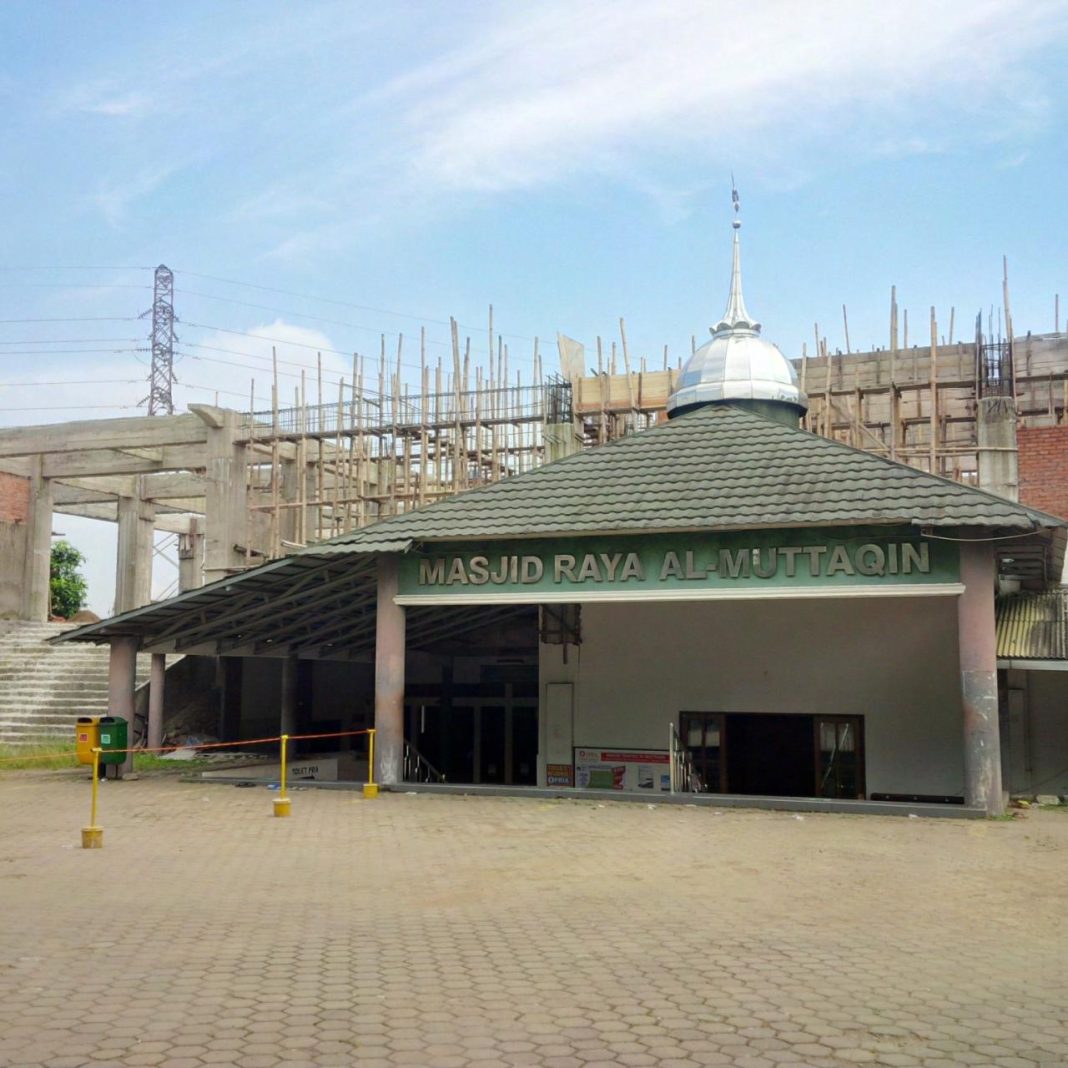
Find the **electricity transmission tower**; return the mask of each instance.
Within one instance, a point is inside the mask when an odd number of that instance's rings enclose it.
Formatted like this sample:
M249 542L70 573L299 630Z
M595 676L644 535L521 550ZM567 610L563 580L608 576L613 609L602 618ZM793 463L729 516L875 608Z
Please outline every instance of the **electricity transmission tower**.
M147 399L148 415L173 414L172 384L176 381L173 369L174 355L174 344L177 339L174 329L175 317L173 304L174 288L173 272L163 264L156 268L154 278L154 292L152 310L150 390Z

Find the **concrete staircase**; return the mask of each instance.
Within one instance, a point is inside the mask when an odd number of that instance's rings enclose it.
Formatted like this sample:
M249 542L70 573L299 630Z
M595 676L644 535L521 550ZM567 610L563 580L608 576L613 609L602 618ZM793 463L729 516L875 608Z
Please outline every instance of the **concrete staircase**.
M85 715L106 715L108 711L108 675L109 647L83 643L49 645L46 640L71 628L72 624L62 624L0 621L0 745L27 745L49 736L73 739L76 718ZM138 686L148 679L150 656L138 656L137 671Z

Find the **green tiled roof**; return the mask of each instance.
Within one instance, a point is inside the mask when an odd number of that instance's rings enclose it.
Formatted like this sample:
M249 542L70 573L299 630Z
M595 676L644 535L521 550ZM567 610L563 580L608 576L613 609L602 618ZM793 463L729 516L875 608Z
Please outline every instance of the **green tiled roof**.
M731 407L705 407L657 427L502 481L455 496L304 550L316 554L401 551L413 542L605 533L626 533L872 524L1023 529L1067 526L1062 520L993 495Z

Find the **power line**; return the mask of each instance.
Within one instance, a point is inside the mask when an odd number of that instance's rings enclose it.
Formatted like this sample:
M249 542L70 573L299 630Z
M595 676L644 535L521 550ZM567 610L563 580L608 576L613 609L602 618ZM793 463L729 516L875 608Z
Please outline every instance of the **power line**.
M0 412L41 411L76 410L122 410L135 409L139 406L135 403L133 404L76 405L44 406L30 406L0 407Z
M353 350L339 350L309 343L271 337L256 333L200 323L182 319L183 326L237 335L279 345L287 345L319 352L350 357L355 354ZM533 357L509 352L510 363L533 364ZM451 342L427 337L426 344L447 349L451 347ZM486 351L472 345L471 351L473 355L486 355ZM418 369L420 365L409 363L401 363L411 369ZM280 311L276 309L267 309L283 315L298 314ZM408 335L414 341L419 340L412 335ZM494 354L490 353L490 359L494 359ZM381 336L382 331L374 331ZM360 327L359 329L373 329ZM393 337L399 335L387 335Z
M0 266L0 271L39 271L62 270L78 270L147 271L154 269L150 267L132 266L94 266L72 265L62 265L46 266Z
M66 344L105 343L135 343L144 339L136 338L91 338L71 339L67 338L61 339L32 339L0 340L0 345L16 345L20 344L33 345Z
M0 288L49 288L72 289L124 289L151 290L151 285L127 283L75 283L53 282L48 283L42 282L38 283L34 282L8 283L0 283Z
M0 319L0 324L28 324L51 323L73 323L96 322L136 322L138 317L132 316L128 317L93 317L39 318L5 319Z
M126 347L120 348L59 349L47 351L43 350L14 350L0 351L0 357L19 356L45 356L99 354L118 354L136 352L145 350Z
M183 270L178 268L178 276L188 276L268 292L344 307L449 327L451 323L445 320L399 312L332 298L320 297L275 287L264 286L197 272ZM501 334L500 336L512 339L533 342L534 338L521 335ZM473 327L457 323L461 328L476 333L481 332L485 327ZM212 298L221 300L227 298Z
M139 379L92 379L88 380L42 381L29 380L10 382L0 382L0 387L11 388L42 387L109 384L132 384L142 381Z

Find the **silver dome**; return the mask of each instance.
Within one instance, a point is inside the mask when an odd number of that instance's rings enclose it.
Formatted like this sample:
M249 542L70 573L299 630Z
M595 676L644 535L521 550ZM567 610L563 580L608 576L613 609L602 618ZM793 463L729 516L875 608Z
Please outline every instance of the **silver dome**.
M745 399L783 402L807 409L807 398L800 388L794 367L774 344L760 337L755 330L732 329L719 331L694 354L683 369L667 405L668 412L698 404Z
M669 416L701 404L729 402L736 400L780 402L805 412L809 401L800 388L794 367L775 345L760 336L760 324L747 311L742 294L740 262L739 221L733 223L735 229L730 294L724 316L712 329L712 338L698 349L684 367L667 404Z

